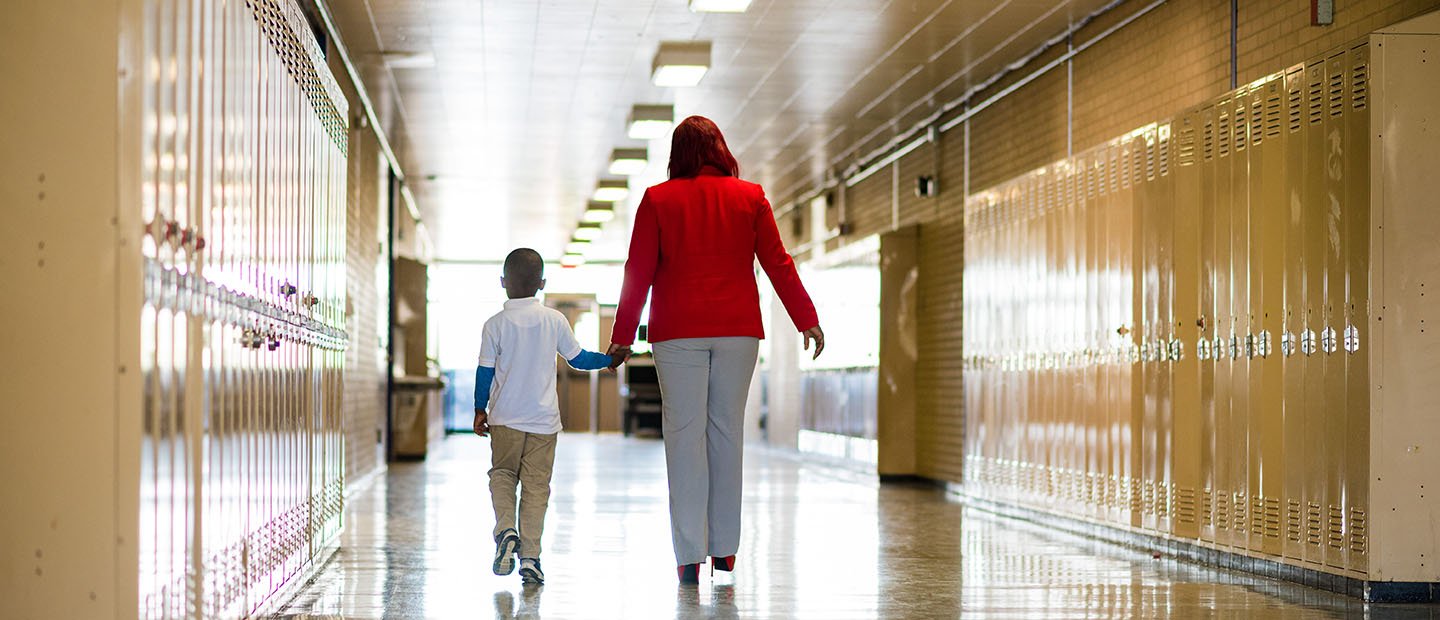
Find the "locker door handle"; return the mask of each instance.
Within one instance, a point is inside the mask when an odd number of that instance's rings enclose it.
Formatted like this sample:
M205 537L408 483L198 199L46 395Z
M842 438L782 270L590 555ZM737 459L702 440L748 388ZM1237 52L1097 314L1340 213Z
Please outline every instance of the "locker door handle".
M1292 357L1296 349L1295 337L1293 333L1287 330L1282 334L1281 347L1281 352L1284 357Z
M1307 328L1302 332L1300 344L1300 349L1303 354L1307 356L1313 355L1317 350L1316 336L1313 331Z
M1263 330L1256 338L1256 353L1263 358L1268 358L1272 352L1271 336L1268 330Z
M1197 358L1202 361L1208 360L1211 358L1212 344L1210 340L1202 336L1197 342Z
M1344 339L1344 345L1346 352L1352 354L1358 351L1360 346L1360 335L1357 327L1352 324L1346 327Z
M1180 339L1170 340L1169 347L1169 357L1171 362L1178 362L1182 360L1184 352L1183 342Z
M1121 336L1125 336L1130 332L1129 328L1122 324L1116 331L1117 334Z
M1337 349L1337 334L1333 327L1326 326L1321 335L1321 349L1327 354L1333 354Z

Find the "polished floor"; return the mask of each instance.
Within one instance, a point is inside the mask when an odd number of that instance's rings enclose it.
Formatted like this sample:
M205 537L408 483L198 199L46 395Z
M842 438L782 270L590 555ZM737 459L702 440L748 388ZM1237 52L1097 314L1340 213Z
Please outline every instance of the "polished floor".
M387 475L350 502L341 549L313 581L279 609L284 618L734 618L1024 618L1440 618L1434 607L1367 606L1354 599L1249 575L1209 569L1053 532L1036 525L986 515L928 487L878 485L871 475L756 446L747 447L743 538L737 573L726 581L703 572L700 587L677 587L669 539L662 445L657 441L605 436L563 435L559 446L543 561L548 583L539 587L522 586L518 574L499 578L490 571L492 515L485 485L489 443L472 436L452 436L426 463L392 464Z

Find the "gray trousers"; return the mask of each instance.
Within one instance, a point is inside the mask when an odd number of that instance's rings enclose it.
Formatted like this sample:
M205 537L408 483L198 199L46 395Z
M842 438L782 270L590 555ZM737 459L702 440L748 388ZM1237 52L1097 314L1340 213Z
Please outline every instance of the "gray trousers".
M745 405L758 354L758 339L751 337L670 339L653 345L654 358L662 393L664 438L666 454L673 544L678 565L699 563L707 556L724 557L737 553L740 539L742 446Z

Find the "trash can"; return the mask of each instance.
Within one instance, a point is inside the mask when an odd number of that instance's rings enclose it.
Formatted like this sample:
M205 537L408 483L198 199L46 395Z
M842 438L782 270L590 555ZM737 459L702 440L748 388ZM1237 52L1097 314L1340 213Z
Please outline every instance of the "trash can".
M431 377L396 377L393 384L391 417L391 459L425 459L430 447L444 437L444 427L442 413L442 392L444 384L440 379Z

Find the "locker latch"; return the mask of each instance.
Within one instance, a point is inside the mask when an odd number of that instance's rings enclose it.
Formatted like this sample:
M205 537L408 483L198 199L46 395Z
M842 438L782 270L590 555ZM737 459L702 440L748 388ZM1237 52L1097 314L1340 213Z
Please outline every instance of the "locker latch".
M1358 351L1360 347L1360 338L1358 328L1352 324L1346 327L1344 338L1344 345L1346 352L1352 354Z
M1263 330L1256 338L1256 353L1263 358L1268 358L1272 351L1271 335L1267 330Z
M1313 355L1317 349L1316 336L1313 330L1307 328L1302 333L1300 347L1302 353L1307 356Z
M1174 339L1169 342L1169 357L1171 362L1178 362L1182 360L1184 350L1182 341L1178 339Z
M1296 346L1294 333L1287 330L1282 334L1281 349L1282 355L1285 357L1291 357L1295 352Z
M1337 349L1337 335L1333 327L1327 326L1323 331L1321 337L1321 349L1327 354L1333 354Z
M296 294L298 290L296 286L288 282L286 282L279 287L279 293L287 298Z
M1203 361L1211 359L1212 344L1209 339L1202 336L1197 342L1197 355L1198 359Z

